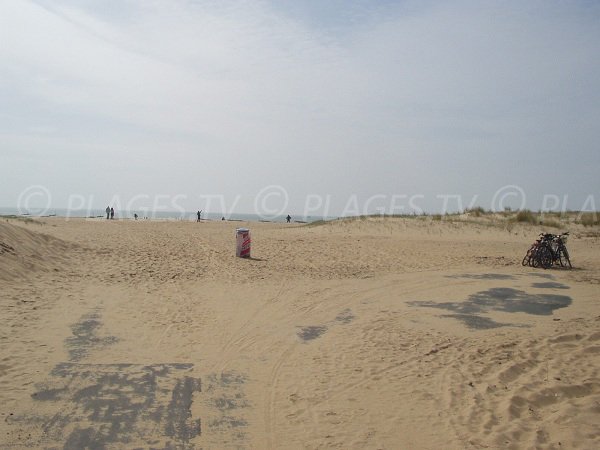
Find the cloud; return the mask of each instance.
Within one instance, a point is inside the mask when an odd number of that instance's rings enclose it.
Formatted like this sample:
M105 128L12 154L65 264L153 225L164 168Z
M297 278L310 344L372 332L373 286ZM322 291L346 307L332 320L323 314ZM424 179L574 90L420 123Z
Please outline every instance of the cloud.
M599 163L597 152L600 88L598 7L588 3L521 2L383 2L376 5L362 1L335 3L335 9L316 2L144 2L132 1L107 3L40 0L36 2L4 2L0 8L0 95L6 100L0 108L0 141L15 167L20 164L14 153L46 146L57 161L67 161L75 147L94 165L104 166L103 156L123 153L127 161L143 163L159 190L215 189L230 193L255 190L274 181L301 195L317 191L336 195L388 193L478 192L490 198L502 184L517 183L536 196L544 188L528 179L533 167L581 174L576 192L579 197L597 189L590 166ZM567 177L552 186L568 194L574 190ZM204 173L201 187L192 181L195 170ZM237 166L248 168L242 176L230 176ZM166 164L175 172L159 179Z

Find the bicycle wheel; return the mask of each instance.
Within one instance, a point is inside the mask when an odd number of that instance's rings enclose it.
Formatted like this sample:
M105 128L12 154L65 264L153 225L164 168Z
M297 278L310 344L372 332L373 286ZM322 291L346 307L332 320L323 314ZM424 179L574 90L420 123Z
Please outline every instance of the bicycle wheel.
M532 246L527 252L522 261L522 265L525 266L529 265L534 250L534 246Z
M538 247L539 248L536 248L532 255L530 259L529 264L531 267L536 268L540 267L541 264L540 257L542 249Z
M545 269L547 269L552 266L553 260L552 254L551 250L547 247L543 246L545 247L540 248L538 260L539 258L539 265Z
M563 245L559 250L559 258L561 266L570 268L571 270L572 268L567 248Z
M529 266L535 268L539 267L539 262L538 258L540 250L540 246L536 245L532 250L528 263Z

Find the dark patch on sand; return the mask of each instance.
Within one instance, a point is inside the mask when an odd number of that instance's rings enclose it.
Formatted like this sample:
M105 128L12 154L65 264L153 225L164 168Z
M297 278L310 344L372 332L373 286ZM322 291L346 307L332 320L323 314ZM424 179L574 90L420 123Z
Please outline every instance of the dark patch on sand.
M327 331L327 327L323 326L308 326L306 327L302 327L297 334L304 342L316 339L322 335Z
M65 386L61 388L51 388L43 389L43 388L36 392L31 395L33 399L40 401L53 401L57 400L66 393L67 389Z
M248 423L244 415L246 410L250 405L243 390L246 379L242 374L231 372L224 372L220 374L211 374L207 378L205 393L207 397L204 404L213 411L212 418L205 424L210 429L209 434L222 434L235 439L237 448L244 448L247 446L244 442L246 435L243 427L247 427Z
M4 253L6 253L14 255L16 254L14 247L11 246L3 242L0 242L0 255Z
M224 414L227 411L248 407L249 405L241 388L246 380L242 375L231 372L224 372L219 376L213 375L209 376L210 384L209 389L212 395L213 405Z
M15 420L20 423L41 423L44 436L43 447L69 449L103 449L123 446L133 441L141 441L153 448L171 448L194 449L189 441L201 433L200 419L193 419L190 410L193 394L201 390L200 379L179 374L193 369L191 364L162 364L145 366L133 364L84 364L62 363L55 367L51 374L53 378L32 396L36 400L55 405L54 412L48 416L39 416L36 411Z
M500 323L493 320L489 318L476 315L472 314L452 314L450 315L443 315L443 317L453 318L459 320L465 324L468 328L477 329L492 329L501 327L512 326L521 326L507 323Z
M554 280L555 278L552 274L544 273L529 273L529 275L547 279Z
M482 280L511 280L516 278L512 275L506 274L486 273L484 274L468 274L448 275L445 277L449 278L462 278Z
M192 420L190 409L192 402L192 393L201 391L201 383L199 379L186 376L182 379L178 380L176 385L172 392L172 397L167 410L167 421L165 429L165 435L178 439L178 441L187 442L191 439L200 434L201 430L200 419Z
M84 364L76 362L87 356L90 351L117 342L115 337L97 337L101 325L100 314L96 311L83 317L71 327L73 335L65 340L70 362L63 362L53 368L47 381L36 386L37 390L31 397L43 408L34 408L28 413L13 416L10 422L19 428L32 430L25 439L20 433L15 433L14 441L7 442L8 446L21 448L27 438L26 447L74 450L87 449L130 448L132 442L143 443L143 448L193 450L194 446L190 441L201 433L201 421L192 417L191 408L194 393L201 391L201 379L188 376L194 365L181 363L144 365L126 363L110 364Z
M544 282L542 283L534 283L533 282L532 287L536 288L553 289L570 289L570 287L561 283L555 282Z
M240 393L224 393L220 396L213 399L214 406L223 413L233 410L249 407L249 404L244 395Z
M248 425L248 423L246 420L237 418L232 416L227 416L225 415L218 419L215 419L210 422L209 426L217 428L227 428L231 429L233 428L244 427Z
M211 375L211 381L223 385L239 385L244 384L246 380L244 376L240 374L233 372L222 372L218 377L215 375Z
M119 340L115 336L97 337L98 330L102 325L98 312L93 312L82 317L78 322L71 326L73 335L65 340L65 345L69 353L69 361L79 361L85 358L93 348L107 346L113 344Z
M336 316L335 320L344 324L350 323L353 319L354 321L355 317L350 309L345 309Z
M214 399L214 403L215 407L222 411L226 410L235 409L236 409L241 406L237 402L235 398L229 398L225 396L221 396L223 397L216 398Z
M527 292L511 288L491 288L491 289L473 294L464 302L442 302L444 303L421 301L409 302L410 305L451 310L461 314L475 314L490 311L498 311L515 313L520 312L536 315L551 315L555 309L563 308L568 306L572 303L572 299L567 296L551 294L528 294Z

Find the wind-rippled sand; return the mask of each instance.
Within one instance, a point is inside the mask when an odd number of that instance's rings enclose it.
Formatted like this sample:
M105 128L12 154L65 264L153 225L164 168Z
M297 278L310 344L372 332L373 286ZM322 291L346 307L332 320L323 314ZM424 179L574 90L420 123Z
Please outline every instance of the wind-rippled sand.
M342 221L313 226L262 223L71 220L55 219L27 222L13 220L0 223L0 448L162 448L209 449L354 448L359 449L600 448L600 241L585 228L572 230L568 245L575 270L522 268L521 259L539 229L518 226L509 231L482 224L395 218ZM236 259L234 230L245 225L252 230L252 260Z

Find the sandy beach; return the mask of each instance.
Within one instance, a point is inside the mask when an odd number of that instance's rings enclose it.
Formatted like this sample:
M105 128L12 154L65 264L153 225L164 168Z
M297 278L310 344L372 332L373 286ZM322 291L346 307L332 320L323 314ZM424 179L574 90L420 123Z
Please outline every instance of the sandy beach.
M473 221L433 220L429 218L367 218L309 225L265 223L207 222L43 218L32 220L2 219L0 227L0 448L331 449L600 449L600 234L597 229L572 225L568 244L574 270L523 268L521 258L541 228L518 224L507 229ZM235 258L235 228L247 225L252 231L252 259Z

